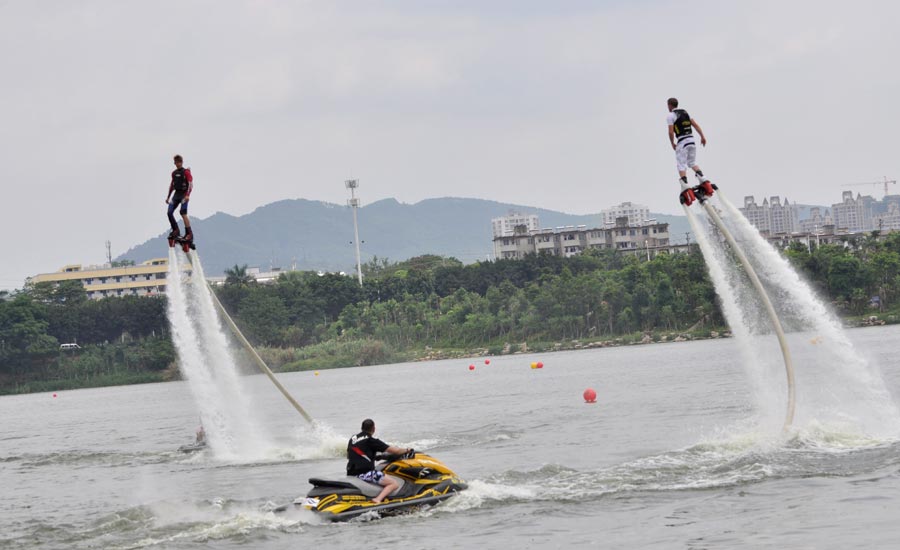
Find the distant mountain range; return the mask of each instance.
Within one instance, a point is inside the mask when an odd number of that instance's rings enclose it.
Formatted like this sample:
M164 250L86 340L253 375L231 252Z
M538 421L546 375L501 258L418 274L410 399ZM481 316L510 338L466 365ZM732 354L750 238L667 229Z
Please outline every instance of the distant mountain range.
M207 275L214 276L235 265L247 265L267 270L273 267L350 272L355 270L352 214L347 206L301 199L279 201L260 207L248 214L237 217L219 212L208 218L192 220L198 250ZM455 257L466 263L490 258L493 253L491 219L505 215L511 210L529 214L537 214L542 228L572 225L600 226L601 214L577 215L520 205L471 198L435 198L408 205L393 199L380 200L360 208L358 218L363 262L375 256L397 261L423 254L435 254ZM116 259L139 262L166 255L165 233L157 237L133 247ZM690 228L685 216L651 214L660 222L668 222L672 243L683 243Z

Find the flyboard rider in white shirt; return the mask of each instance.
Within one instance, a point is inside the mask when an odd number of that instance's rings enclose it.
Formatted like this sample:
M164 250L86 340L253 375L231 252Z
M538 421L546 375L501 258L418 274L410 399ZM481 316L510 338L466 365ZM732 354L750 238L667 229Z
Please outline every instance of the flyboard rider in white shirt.
M700 137L701 145L706 146L706 138L699 124L690 116L686 110L678 108L678 99L669 97L667 104L669 112L667 119L669 140L675 152L678 171L682 188L682 203L689 205L694 199L686 174L688 166L693 170L700 183L700 187L707 187L711 185L696 162L696 145L693 132L695 128ZM708 195L712 195L712 188L710 188Z

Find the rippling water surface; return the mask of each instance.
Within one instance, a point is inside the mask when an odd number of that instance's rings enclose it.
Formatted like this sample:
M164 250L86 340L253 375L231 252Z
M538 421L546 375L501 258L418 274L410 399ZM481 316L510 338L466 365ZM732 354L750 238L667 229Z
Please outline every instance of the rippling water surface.
M895 548L900 538L896 509L900 486L900 420L888 413L876 433L851 421L866 414L858 394L847 400L846 410L797 415L804 421L785 434L763 419L783 414L778 399L753 394L753 365L740 365L733 339L494 358L490 363L459 360L287 374L280 379L320 423L310 428L261 375L243 378L245 390L273 443L271 448L252 448L222 461L208 451L188 456L175 450L192 439L199 411L184 383L107 388L0 398L0 548L214 548L385 547L401 544L408 548L550 548L588 546L619 548L752 548L776 546L795 548ZM431 510L401 517L339 524L322 523L307 510L275 515L269 510L306 492L310 476L341 474L346 440L367 416L375 419L381 439L430 452L471 482L469 490ZM849 331L857 351L878 368L895 400L900 391L900 326ZM830 403L841 403L840 390L816 379L816 335L794 335L791 343L799 365L798 394L831 391ZM586 387L597 389L598 403L585 405L580 396ZM539 371L528 366L537 359L546 365Z

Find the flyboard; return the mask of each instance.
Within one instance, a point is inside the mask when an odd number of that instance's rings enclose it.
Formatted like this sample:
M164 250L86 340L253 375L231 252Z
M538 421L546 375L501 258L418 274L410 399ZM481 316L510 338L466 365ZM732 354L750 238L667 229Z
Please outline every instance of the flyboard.
M310 425L314 423L313 419L279 381L271 370L242 333L219 300L214 290L207 280L206 282L211 297L216 308L234 335L247 351L254 361L280 392ZM193 266L194 255L190 252L196 250L192 236L185 238L181 237L169 238L169 246L174 247L177 243L185 253L189 263Z
M168 238L169 247L174 248L176 244L190 257L189 251L197 249L193 241L193 234L188 232L185 236L175 235L170 235Z
M738 258L748 277L757 291L771 321L778 339L785 365L788 392L787 409L783 427L785 431L789 429L793 421L795 410L795 389L793 364L783 328L767 293L749 260L741 249L731 233L722 221L718 213L708 200L719 188L708 180L692 188L685 185L679 197L687 215L687 208L696 201L703 207L711 221L725 238Z

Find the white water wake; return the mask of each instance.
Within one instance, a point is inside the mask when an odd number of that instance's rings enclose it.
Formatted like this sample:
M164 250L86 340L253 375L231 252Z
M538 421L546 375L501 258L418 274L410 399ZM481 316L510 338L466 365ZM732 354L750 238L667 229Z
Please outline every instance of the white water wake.
M217 458L230 461L254 460L267 454L273 445L256 417L252 404L243 390L236 363L212 301L199 258L192 252L192 266L175 248L170 248L167 281L168 315L181 371L188 384L203 420L211 449Z
M765 286L782 322L792 333L789 338L796 371L797 407L794 425L801 430L822 428L879 437L895 438L900 436L900 413L877 368L854 347L836 317L782 255L771 246L719 190L720 216L750 261ZM688 209L688 217L706 259L710 274L721 300L723 312L736 338L758 406L761 420L766 426L775 424L784 407L786 386L783 363L771 332L771 324L762 313L759 300L725 245L705 216L697 216Z

